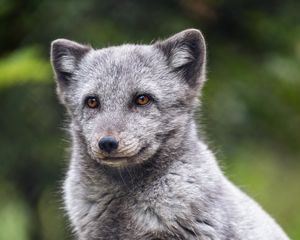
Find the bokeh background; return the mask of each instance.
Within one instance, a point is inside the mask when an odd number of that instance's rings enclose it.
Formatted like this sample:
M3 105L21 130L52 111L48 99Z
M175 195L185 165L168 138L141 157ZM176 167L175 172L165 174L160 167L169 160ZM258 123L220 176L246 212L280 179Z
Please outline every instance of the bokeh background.
M64 131L64 109L59 105L55 95L55 87L49 61L49 47L52 40L61 37L68 38L100 48L105 46L127 42L148 43L155 39L165 37L189 27L202 29L208 43L208 81L204 89L201 113L198 117L210 146L216 153L227 176L258 201L283 227L292 239L300 239L300 62L300 1L282 0L137 0L65 0L0 0L0 169L0 240L46 240L71 239L71 234L62 210L60 187L67 164L67 154L64 149L68 146L67 136Z

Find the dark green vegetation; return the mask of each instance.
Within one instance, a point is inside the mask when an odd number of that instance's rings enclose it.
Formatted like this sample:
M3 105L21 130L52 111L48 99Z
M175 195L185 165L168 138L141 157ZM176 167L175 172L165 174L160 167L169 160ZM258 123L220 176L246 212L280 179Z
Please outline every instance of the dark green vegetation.
M46 0L42 1L0 0L0 112L0 240L8 240L46 240L67 239L70 234L64 222L60 201L60 185L66 165L67 153L63 150L67 145L67 136L62 129L64 125L64 111L55 98L55 88L48 57L50 41L60 37L68 38L100 47L127 42L137 42L148 43L159 36L164 37L189 27L199 28L203 31L208 43L208 80L202 97L204 101L199 119L202 123L208 141L217 154L228 176L263 205L266 210L278 221L293 239L300 239L300 187L300 40L299 1L259 0L227 1L207 0L203 1L191 0L180 1L170 0L160 1L132 0L70 1Z

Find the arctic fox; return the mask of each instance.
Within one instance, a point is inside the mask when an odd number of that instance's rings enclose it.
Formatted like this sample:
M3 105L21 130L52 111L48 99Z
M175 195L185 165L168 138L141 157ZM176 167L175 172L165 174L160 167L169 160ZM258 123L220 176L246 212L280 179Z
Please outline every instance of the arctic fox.
M274 220L264 212L260 206L231 183L223 174L207 145L198 138L193 116L198 104L200 91L205 81L206 55L205 41L200 31L193 29L188 29L166 39L149 45L140 45L128 44L99 49L64 39L59 39L52 42L51 51L51 60L57 83L57 92L71 119L70 130L72 141L70 162L64 186L64 197L65 207L76 236L80 240L98 240L102 239L121 240L163 240L167 239L230 240L284 240L288 238Z

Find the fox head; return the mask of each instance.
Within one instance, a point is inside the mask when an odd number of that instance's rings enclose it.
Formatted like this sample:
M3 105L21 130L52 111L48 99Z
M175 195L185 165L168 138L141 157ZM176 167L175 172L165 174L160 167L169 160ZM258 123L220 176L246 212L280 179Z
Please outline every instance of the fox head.
M176 34L165 40L156 42L150 45L123 45L97 49L65 39L59 39L52 42L51 49L51 61L56 78L58 95L71 117L73 129L78 137L82 139L82 144L78 146L84 148L90 158L101 164L117 167L140 164L150 159L161 149L173 151L181 146L192 122L193 114L196 107L200 89L205 79L205 69L206 51L204 38L198 30L190 29Z

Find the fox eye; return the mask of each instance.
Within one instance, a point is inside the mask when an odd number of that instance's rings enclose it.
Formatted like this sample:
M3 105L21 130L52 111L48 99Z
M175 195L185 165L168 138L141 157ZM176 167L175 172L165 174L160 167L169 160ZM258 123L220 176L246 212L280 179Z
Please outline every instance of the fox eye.
M90 96L86 98L85 101L85 105L90 108L94 109L98 107L100 104L99 105L99 100L98 98L93 96Z
M137 106L144 106L150 103L151 101L151 97L148 95L143 94L141 95L136 96L134 101Z

